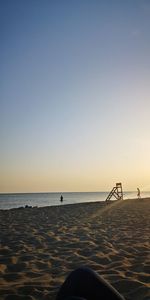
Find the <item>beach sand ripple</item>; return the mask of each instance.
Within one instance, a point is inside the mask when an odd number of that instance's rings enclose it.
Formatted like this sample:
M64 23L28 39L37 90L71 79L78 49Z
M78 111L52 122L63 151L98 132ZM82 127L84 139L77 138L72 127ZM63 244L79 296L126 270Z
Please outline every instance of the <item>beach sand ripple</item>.
M17 299L47 299L54 300L57 292L60 286L66 277L71 271L80 266L86 266L91 268L97 272L110 282L118 291L124 295L126 300L146 300L150 299L150 205L150 199L130 200L116 201L108 205L102 202L79 204L52 207L0 210L0 230L1 234L0 243L0 299L10 300Z

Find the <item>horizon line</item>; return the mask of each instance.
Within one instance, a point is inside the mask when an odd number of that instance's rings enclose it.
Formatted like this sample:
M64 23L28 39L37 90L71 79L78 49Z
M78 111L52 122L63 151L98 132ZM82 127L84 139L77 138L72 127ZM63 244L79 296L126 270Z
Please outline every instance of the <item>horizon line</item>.
M36 192L0 192L0 195L9 194L38 194L53 193L57 193L61 194L68 193L109 193L109 190L105 191L107 190L103 191L44 191L40 192L42 191ZM135 190L124 190L124 193L135 192L137 191ZM144 193L145 192L150 192L150 191L140 191Z

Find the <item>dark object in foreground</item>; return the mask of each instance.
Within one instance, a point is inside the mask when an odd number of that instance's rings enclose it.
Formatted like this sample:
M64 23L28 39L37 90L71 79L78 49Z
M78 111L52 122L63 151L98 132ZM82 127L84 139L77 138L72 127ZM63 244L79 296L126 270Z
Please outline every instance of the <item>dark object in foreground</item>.
M92 270L87 268L79 268L71 273L67 278L61 287L57 295L56 300L109 300L125 300L124 297L119 294L112 286L96 273Z

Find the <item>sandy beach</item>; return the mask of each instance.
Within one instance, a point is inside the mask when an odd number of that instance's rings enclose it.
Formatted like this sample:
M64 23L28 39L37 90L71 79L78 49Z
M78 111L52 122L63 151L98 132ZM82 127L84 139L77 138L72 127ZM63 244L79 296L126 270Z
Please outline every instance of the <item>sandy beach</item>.
M0 241L0 270L1 274L0 285L0 299L47 299L54 300L57 292L64 279L71 271L80 266L88 266L97 272L110 282L127 300L146 300L150 299L150 199L130 200L116 201L108 205L102 202L69 205L53 207L33 208L23 208L0 211L0 230L1 234Z

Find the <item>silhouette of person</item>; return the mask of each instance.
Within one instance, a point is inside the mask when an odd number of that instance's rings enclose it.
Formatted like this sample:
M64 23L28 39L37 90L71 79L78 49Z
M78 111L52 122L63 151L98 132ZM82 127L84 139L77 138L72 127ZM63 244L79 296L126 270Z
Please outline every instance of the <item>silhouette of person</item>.
M61 202L63 202L63 196L61 194L60 201Z
M140 190L141 189L137 188L137 196L139 200L141 197Z

